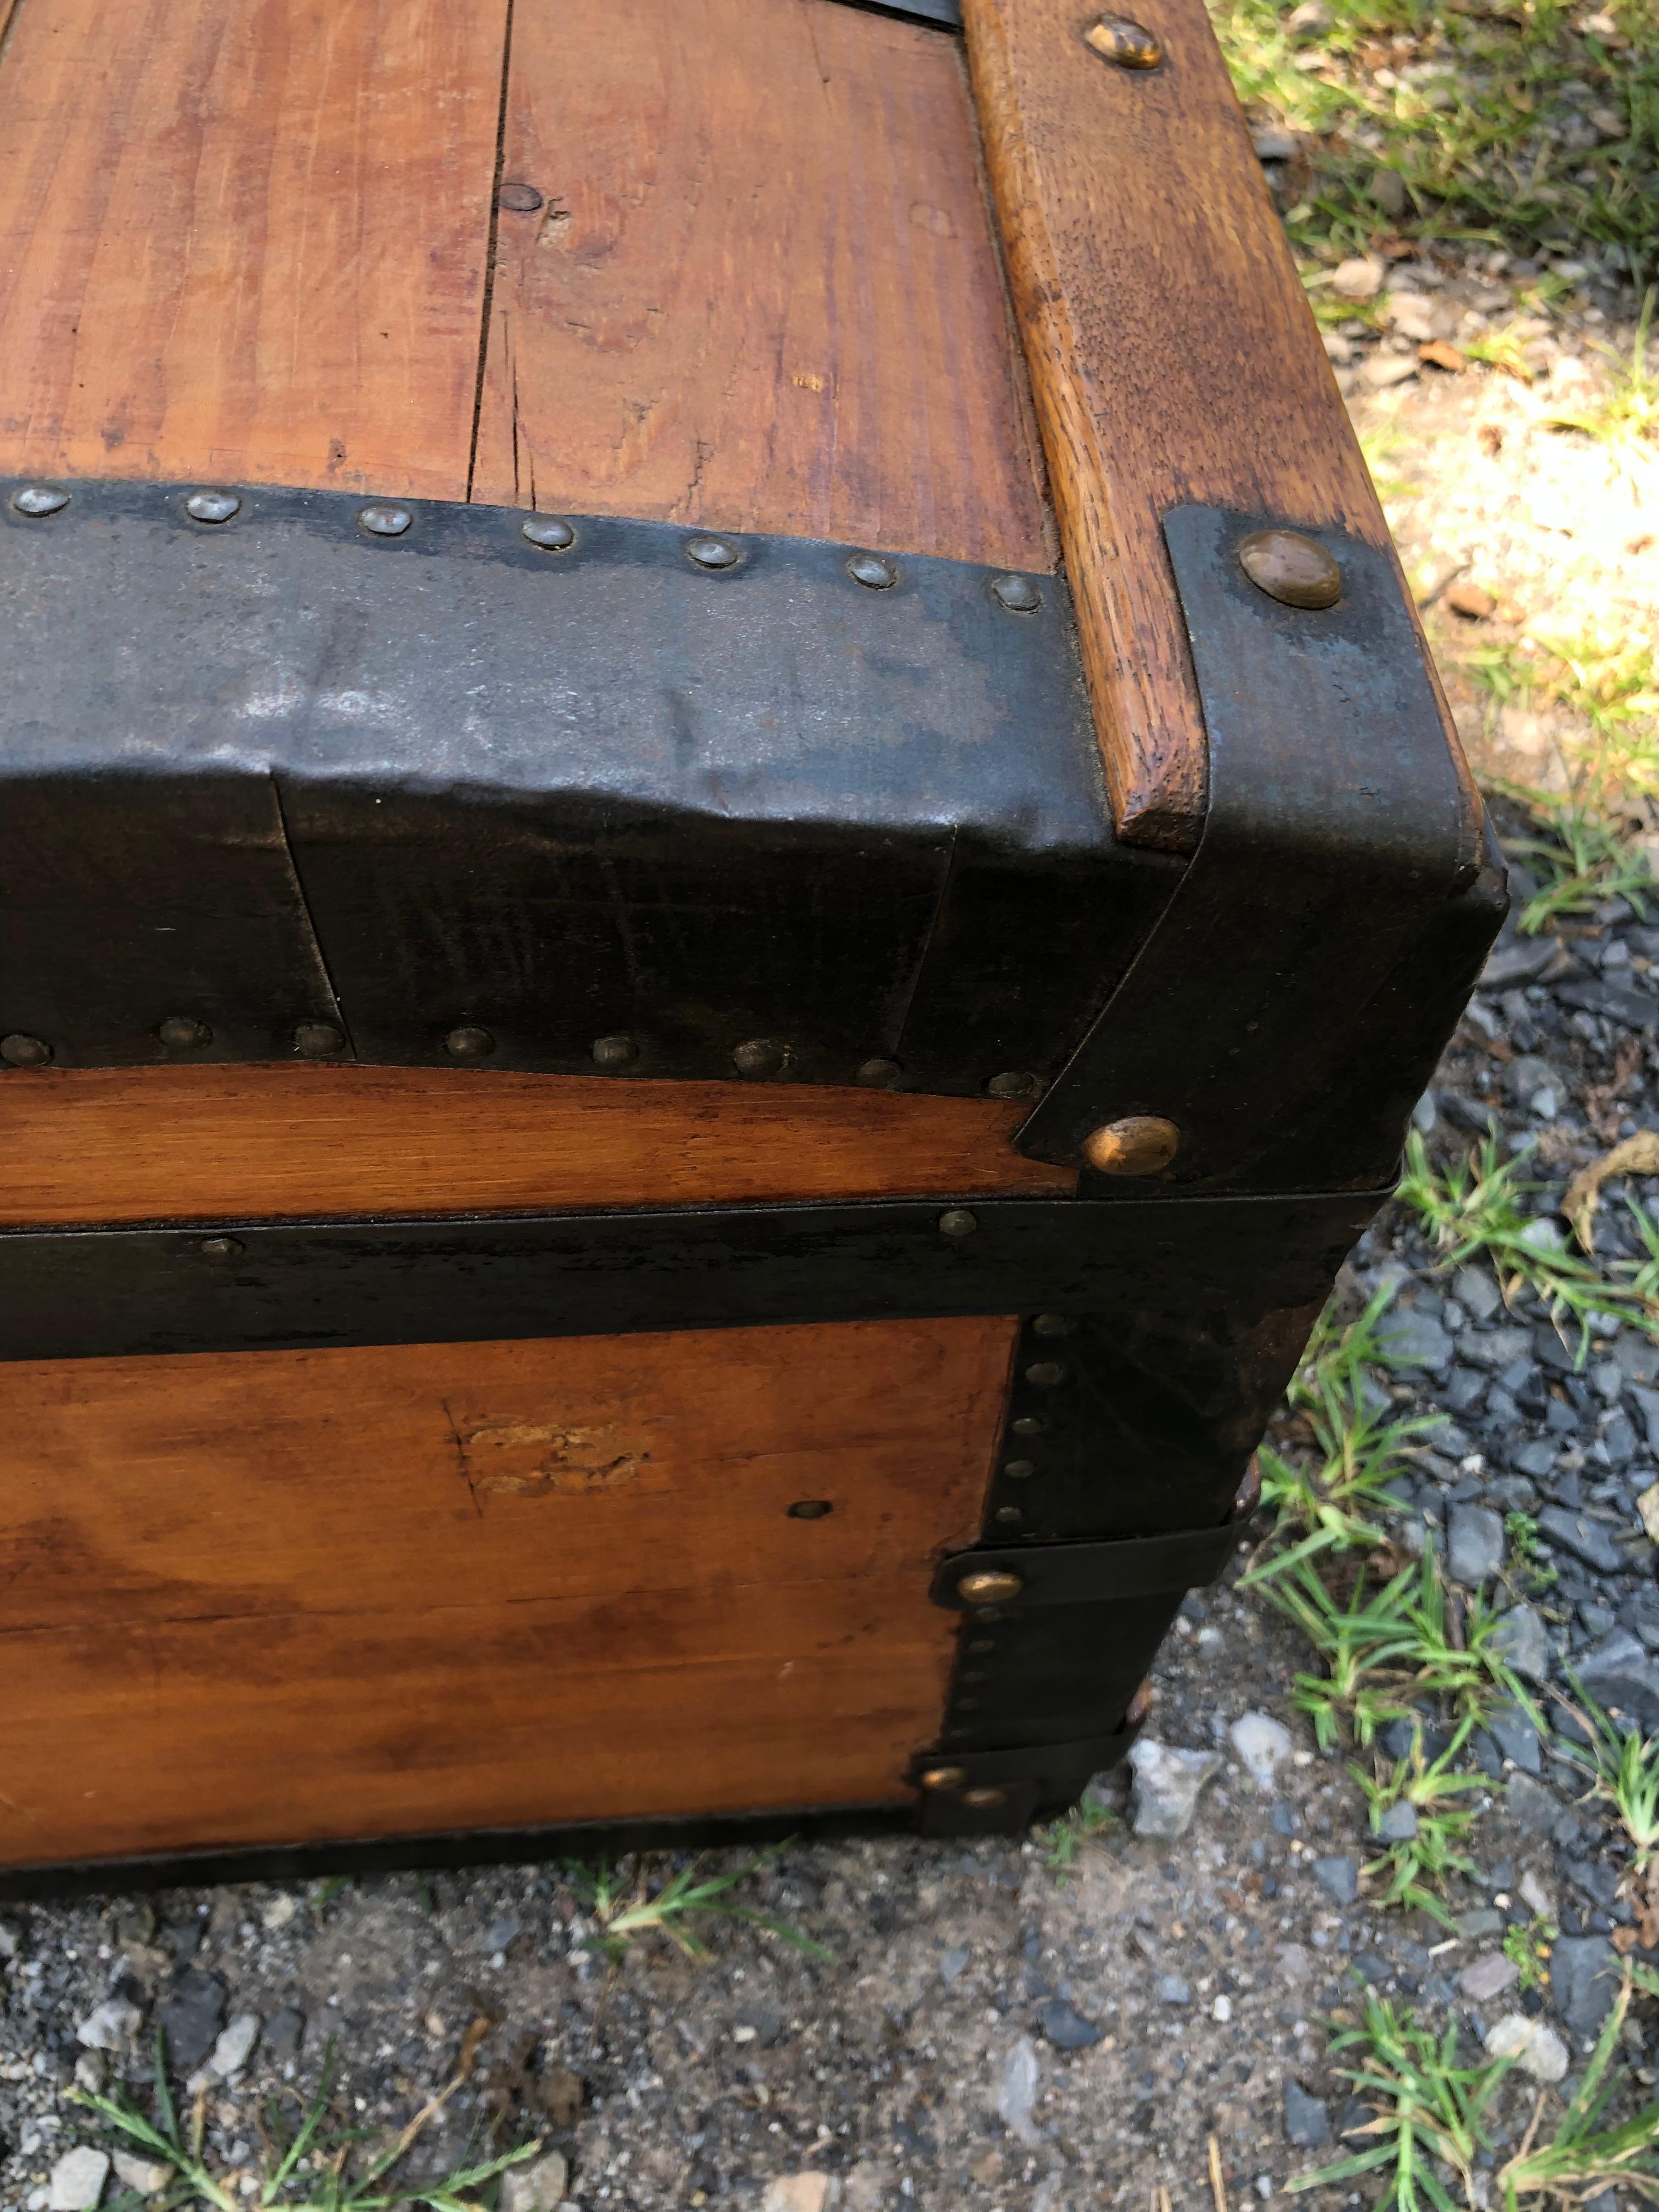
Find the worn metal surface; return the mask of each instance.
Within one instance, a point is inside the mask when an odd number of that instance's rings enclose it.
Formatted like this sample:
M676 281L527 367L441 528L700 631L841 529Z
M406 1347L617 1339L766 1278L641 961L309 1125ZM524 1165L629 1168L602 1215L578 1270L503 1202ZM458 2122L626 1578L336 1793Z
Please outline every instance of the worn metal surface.
M1503 915L1502 878L1482 867L1478 828L1463 799L1443 710L1390 559L1335 531L1316 533L1342 569L1342 599L1324 610L1280 604L1249 582L1237 557L1243 542L1278 520L1188 505L1165 516L1164 532L1183 608L1209 744L1209 799L1200 849L1152 934L1075 1056L1027 1120L1018 1141L1037 1157L1073 1160L1097 1126L1139 1114L1168 1116L1183 1133L1181 1152L1156 1182L1170 1191L1374 1185L1391 1170L1409 1114Z
M757 1037L783 1048L770 1079L849 1082L872 1059L895 1062L900 1087L974 1094L1008 1069L1048 1077L1062 1064L1179 878L1179 865L1115 844L1063 582L1024 577L1030 608L998 599L1003 571L894 553L889 588L860 585L848 564L872 549L728 533L729 565L699 566L696 533L666 525L573 515L563 550L530 542L523 511L250 486L209 487L238 501L227 520L192 520L193 487L76 482L60 510L32 518L0 501L0 1031L44 1037L59 1066L167 1060L159 1022L188 1016L212 1031L203 1060L288 1057L301 1024L337 1025L344 1058L437 1065L458 1030L488 1032L495 1066L592 1073L594 1038L626 1033L638 1049L623 1073L738 1079L733 1050ZM380 535L361 519L395 507L408 527Z
M1378 1200L1377 1194L1176 1206L975 1199L975 1231L963 1237L941 1231L939 1200L665 1209L632 1212L14 1231L0 1234L0 1358L46 1358L615 1334L646 1330L1044 1310L1117 1312L1126 1345L1166 1327L1227 1333L1232 1315L1300 1306L1320 1296Z

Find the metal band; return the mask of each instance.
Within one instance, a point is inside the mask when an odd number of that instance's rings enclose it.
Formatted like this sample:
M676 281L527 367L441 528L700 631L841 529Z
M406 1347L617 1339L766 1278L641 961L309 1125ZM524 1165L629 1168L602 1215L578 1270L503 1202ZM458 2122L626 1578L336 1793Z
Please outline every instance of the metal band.
M1115 1598L1180 1592L1212 1583L1219 1576L1237 1547L1237 1530L1230 1525L1213 1529L1179 1531L1108 1543L1076 1543L1015 1549L978 1548L954 1554L939 1565L931 1593L935 1604L963 1612L1024 1612L1034 1607L1092 1603ZM1014 1589L988 1600L975 1595L970 1586L974 1577L1014 1583Z
M1317 1301L1382 1195L1117 1206L1064 1200L976 1200L671 1209L630 1213L11 1231L0 1235L0 1359L47 1358L616 1334L633 1331L1047 1310L1063 1315L1128 1306L1139 1328L1195 1326L1224 1341L1232 1314Z
M1165 516L1164 534L1185 617L1209 747L1209 803L1200 849L1161 920L1077 1054L1025 1122L1017 1141L1035 1157L1075 1161L1091 1130L1128 1117L1155 1115L1178 1126L1181 1150L1154 1186L1176 1191L1267 1188L1309 1169L1325 1187L1379 1179L1399 1151L1406 1115L1456 1017L1473 973L1437 939L1479 867L1478 826L1461 788L1443 709L1389 554L1332 528L1316 533L1341 568L1341 599L1326 609L1284 605L1249 581L1237 558L1243 539L1275 521L1188 505ZM1419 986L1415 1032L1403 1037L1382 1003L1402 975ZM1472 931L1489 941L1503 915L1501 887L1486 887ZM1337 1110L1358 1087L1359 1111Z

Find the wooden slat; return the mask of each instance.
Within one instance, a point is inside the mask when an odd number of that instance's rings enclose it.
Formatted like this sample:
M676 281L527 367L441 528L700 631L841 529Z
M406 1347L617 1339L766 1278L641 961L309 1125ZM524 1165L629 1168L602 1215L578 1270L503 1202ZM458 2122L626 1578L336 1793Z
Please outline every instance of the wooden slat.
M1022 1157L1009 1140L1028 1109L1018 1103L799 1085L763 1086L460 1071L292 1065L27 1072L0 1076L0 1224L638 1206L959 1194L1066 1193L1075 1172Z
M1193 848L1201 823L1206 775L1203 727L1160 521L1169 507L1188 500L1268 514L1310 529L1337 526L1382 546L1389 536L1200 0L1137 0L1133 13L1162 40L1168 58L1153 72L1124 70L1099 58L1082 41L1090 17L1069 0L963 0L969 54L1009 269L1026 349L1111 794L1121 830L1130 839L1179 851Z
M507 0L27 0L18 11L0 80L0 472L257 481L465 498L477 383Z
M901 1800L904 1765L938 1730L955 1623L927 1598L933 1559L976 1534L995 1448L1016 1323L982 1318L517 1343L20 1364L0 1367L8 1479L0 1490L0 1863L757 1806ZM828 1501L827 1517L791 1517L791 1503Z
M885 548L1036 568L1053 565L1017 343L1012 335L957 42L933 30L822 0L516 0L507 113L504 179L541 192L540 210L502 212L475 495L481 500L847 539Z

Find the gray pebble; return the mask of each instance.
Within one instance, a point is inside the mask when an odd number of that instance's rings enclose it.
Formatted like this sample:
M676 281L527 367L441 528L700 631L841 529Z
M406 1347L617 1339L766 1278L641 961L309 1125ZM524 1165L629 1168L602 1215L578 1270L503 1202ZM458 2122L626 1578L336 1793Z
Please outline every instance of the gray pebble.
M1358 1863L1354 1858L1334 1855L1314 1861L1314 1873L1320 1884L1334 1903L1343 1906L1353 1903L1358 1896Z
M1519 1968L1508 1958L1498 1952L1479 1959L1462 1970L1458 1978L1459 1988L1465 1997L1474 2002L1488 2002L1513 1985L1519 1978Z
M305 2025L304 2015L296 2008L289 2007L274 2013L266 2022L263 2039L267 2057L274 2064L282 2064L293 2057L299 2045Z
M1511 1777L1505 1796L1510 1817L1526 1832L1543 1836L1551 1834L1563 1808L1552 1792L1541 1783L1522 1772Z
M1294 2081L1287 2080L1285 2088L1284 2126L1286 2141L1297 2148L1312 2149L1328 2143L1330 2135L1329 2116L1326 2104L1307 2094Z
M1541 1771L1541 1748L1538 1732L1528 1717L1516 1706L1506 1705L1495 1708L1489 1718L1489 1729L1503 1756L1528 1775L1538 1775Z
M1455 1270L1452 1285L1454 1297L1476 1322L1487 1322L1497 1315L1502 1305L1502 1297L1495 1279L1487 1268L1467 1263ZM1536 957L1535 948L1528 947L1528 958Z
M1105 2030L1083 2016L1063 1999L1051 1998L1036 2008L1036 2021L1046 2039L1060 2049L1070 2051L1085 2048L1102 2041Z
M1620 1629L1581 1660L1576 1670L1585 1691L1604 1709L1617 1709L1631 1716L1649 1733L1659 1725L1659 1665L1638 1638Z
M1387 1843L1409 1841L1418 1833L1418 1817L1416 1808L1409 1801L1401 1800L1388 1808L1374 1831L1378 1839Z
M1157 1994L1160 2002L1170 2004L1183 2006L1191 2002L1191 1990L1189 1982L1182 1976L1171 1974L1160 1977L1157 1984Z
M1625 1559L1613 1542L1611 1533L1603 1523L1556 1505L1544 1508L1538 1516L1539 1532L1601 1573L1612 1574L1623 1571Z
M1504 1528L1499 1515L1483 1505L1456 1504L1451 1510L1447 1559L1451 1578L1468 1589L1477 1589L1497 1575L1503 1565L1505 1553Z
M1551 1995L1556 2012L1573 2033L1586 2039L1598 2033L1614 2002L1621 1977L1619 1958L1604 1936L1559 1937L1552 1948L1550 1961Z
M173 2069L182 2074L193 2073L211 2050L224 2024L227 2000L226 1984L219 1975L191 1968L179 1974L159 2008L158 2022L165 2038L167 2061Z
M1397 1310L1384 1316L1378 1330L1392 1362L1402 1369L1443 1373L1450 1366L1455 1345L1439 1321L1419 1307Z
M1492 1648L1517 1674L1538 1685L1548 1682L1553 1667L1553 1656L1544 1622L1535 1609L1529 1606L1517 1605L1504 1615L1492 1633Z

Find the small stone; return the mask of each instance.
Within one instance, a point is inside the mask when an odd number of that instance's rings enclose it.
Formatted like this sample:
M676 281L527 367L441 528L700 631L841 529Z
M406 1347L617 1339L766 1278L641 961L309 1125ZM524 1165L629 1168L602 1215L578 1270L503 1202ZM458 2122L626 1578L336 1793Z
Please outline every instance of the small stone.
M234 2017L216 2039L208 2062L209 2069L222 2080L228 2080L240 2072L246 2063L259 2035L260 2021L256 2014L246 2014Z
M106 2074L106 2062L102 2052L92 2050L84 2050L75 2062L73 2079L78 2087L90 2094L99 2094L105 2087Z
M1510 1818L1525 1831L1538 1835L1550 1835L1563 1808L1542 1782L1536 1781L1523 1772L1511 1777L1506 1792L1507 1808Z
M1076 2011L1070 2003L1060 1998L1051 1998L1036 2007L1036 2020L1047 2041L1067 2051L1088 2047L1101 2041L1106 2031Z
M1179 1975L1168 1974L1159 1978L1157 1985L1157 1995L1161 2002L1181 2006L1188 2005L1191 2001L1191 1987L1187 1978Z
M1419 364L1414 355L1380 353L1372 354L1356 373L1358 381L1368 390L1378 391L1390 388L1418 377Z
M998 2083L995 2104L996 2113L1011 2133L1029 2148L1036 2148L1044 2139L1032 2116L1039 2075L1039 2061L1036 2048L1029 2037L1021 2036L1011 2048L1005 2061Z
M1460 1914L1455 1923L1459 1936L1468 1940L1477 1941L1501 1935L1506 1924L1504 1912L1491 1907L1481 1907Z
M1287 2080L1285 2086L1284 2111L1284 2129L1286 2140L1296 2148L1312 2149L1328 2142L1330 2133L1328 2106L1304 2092L1294 2081Z
M1211 2008L1211 2017L1218 2023L1226 2024L1232 2020L1232 2006L1231 1997L1222 1993L1215 1998Z
M1408 189L1404 179L1397 170L1380 165L1373 173L1370 183L1370 197L1382 211L1392 221L1398 222L1406 215L1410 204Z
M1339 297L1355 301L1366 301L1374 298L1382 287L1384 270L1382 261L1375 257L1358 257L1341 262L1331 274L1330 286Z
M296 1899L289 1893L281 1893L263 1907L260 1915L261 1924L269 1932L278 1932L291 1923L296 1917L299 1910Z
M1450 1366L1455 1348L1453 1340L1435 1316L1417 1309L1400 1309L1386 1316L1379 1332L1392 1362L1402 1368L1443 1373Z
M1538 1731L1528 1717L1516 1706L1505 1705L1495 1707L1487 1723L1502 1756L1529 1776L1541 1772L1541 1749Z
M142 2023L142 2015L137 2007L125 1999L111 1998L98 2005L87 2018L76 2025L76 2039L88 2050L101 2051L119 2051L131 2044Z
M483 1939L483 1948L489 1953L505 1952L522 1932L522 1922L517 1916L507 1915L495 1921L485 1929Z
M1469 620L1482 620L1491 617L1495 611L1498 602L1493 594L1483 586L1468 579L1461 579L1449 585L1443 594L1444 602L1452 611Z
M1401 1800L1387 1808L1374 1830L1378 1839L1387 1843L1404 1842L1413 1839L1418 1833L1418 1814L1415 1808L1409 1801Z
M64 2154L52 2167L46 2205L49 2212L92 2212L100 2201L112 2166L108 2154L84 2145Z
M1496 1626L1492 1637L1492 1648L1517 1674L1535 1684L1547 1684L1553 1670L1553 1659L1545 1625L1540 1614L1531 1606L1519 1605L1508 1611Z
M1556 1916L1556 1905L1552 1894L1535 1873L1528 1870L1522 1874L1518 1887L1519 1893L1522 1901L1534 1914L1553 1923Z
M175 2178L176 2169L166 2163L143 2159L131 2153L117 2149L112 2153L112 2160L116 2177L126 2188L143 2197L158 2196Z
M1556 2012L1573 2033L1583 2039L1595 2036L1614 2002L1621 1978L1619 1959L1607 1940L1600 1935L1577 1938L1561 1936L1553 1944L1549 1962L1551 1994Z
M264 2025L263 2040L268 2061L274 2065L281 2065L294 2056L299 2046L305 2026L305 2015L296 2008L289 2006L272 2014Z
M1276 126L1254 126L1250 132L1253 149L1260 161L1286 161L1294 158L1298 149L1299 141L1296 134Z
M1334 1902L1340 1906L1352 1904L1358 1897L1358 1863L1352 1857L1333 1856L1315 1860L1313 1869L1316 1878Z
M1620 1629L1577 1662L1577 1677L1586 1692L1605 1711L1615 1709L1632 1717L1650 1734L1659 1728L1659 1668L1639 1639Z
M1251 1711L1235 1722L1229 1731L1230 1739L1257 1790L1267 1795L1272 1791L1278 1767L1292 1752L1292 1738L1286 1726L1261 1711Z
M1453 1278L1453 1293L1458 1303L1476 1322L1484 1323L1491 1320L1502 1307L1502 1295L1496 1281L1488 1269L1466 1263L1456 1270Z
M950 1947L943 1952L940 1958L940 1976L947 1984L953 1983L967 1967L970 1961L971 1954L968 1948L961 1947Z
M1170 1840L1184 1834L1192 1823L1200 1790L1221 1767L1221 1754L1169 1747L1142 1735L1131 1748L1127 1757L1133 1771L1131 1811L1133 1833Z
M1653 1543L1659 1544L1659 1482L1642 1492L1637 1501L1637 1508L1644 1530Z
M508 2169L502 2179L500 2196L501 2212L556 2212L565 2197L568 2175L568 2161L562 2154L553 2151L522 2166ZM767 2212L821 2212L825 2203L828 2176L803 2175L775 2181L763 2201ZM774 2192L802 2182L820 2185L819 2195L775 2196Z
M1611 1533L1603 1523L1559 1506L1545 1507L1537 1516L1540 1532L1551 1542L1558 1544L1598 1572L1617 1574L1625 1567L1624 1557L1613 1544Z
M159 2010L159 2024L164 2036L168 2063L179 2074L192 2073L211 2050L224 2021L227 1997L226 1984L218 1975L191 1968L179 1974Z
M1569 2065L1569 2053L1564 2042L1547 2023L1515 2012L1502 2016L1486 2033L1484 2047L1493 2058L1513 2058L1525 2073L1543 2084L1555 2084L1563 2079Z
M1449 1571L1454 1581L1473 1590L1480 1587L1500 1572L1505 1555L1504 1529L1500 1516L1488 1508L1463 1503L1451 1508L1447 1557Z
M1474 2002L1486 2002L1500 1995L1517 1981L1520 1972L1514 1962L1502 1954L1493 1954L1477 1960L1462 1970L1458 1978L1458 1985L1463 1995Z

